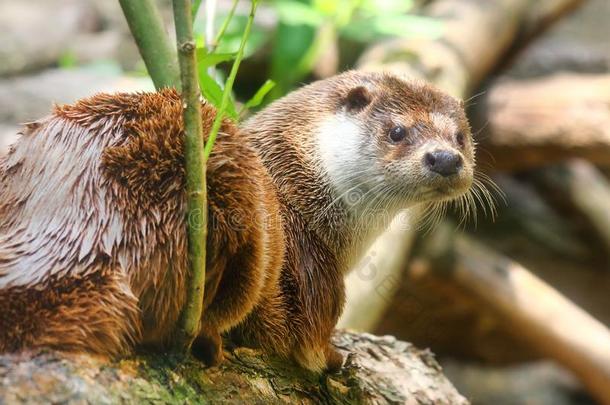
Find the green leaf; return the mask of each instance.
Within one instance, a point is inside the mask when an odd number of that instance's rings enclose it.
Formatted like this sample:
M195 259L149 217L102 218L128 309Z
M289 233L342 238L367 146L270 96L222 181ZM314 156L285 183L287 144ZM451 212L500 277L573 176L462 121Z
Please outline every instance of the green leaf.
M281 22L288 25L304 25L315 26L320 25L323 21L323 15L318 12L315 8L310 5L296 1L289 0L287 1L283 0L274 2L276 11Z
M412 37L437 38L441 36L443 32L444 26L442 22L431 18L411 15L385 15L387 16L377 17L355 20L342 28L341 34L348 38L358 41L365 42L372 41L385 36Z
M220 63L230 61L234 59L237 53L219 53L215 52L209 54L205 48L197 48L196 52L197 58L198 66L209 67L218 65Z
M338 12L340 7L344 6L344 1L330 0L313 0L313 6L318 12L328 16L334 15Z
M249 109L257 106L261 104L264 98L275 85L276 83L273 81L268 79L257 91L252 98L251 98L245 103L244 107L240 113L244 111L245 109Z
M411 10L413 6L413 0L364 0L361 5L360 9L366 14L371 16L396 15L404 14Z
M204 98L217 108L219 108L222 102L223 90L219 84L207 73L206 68L202 66L198 66L198 72L200 88ZM238 117L233 100L229 101L226 112L231 118L236 119Z
M296 81L302 79L300 72L295 72L295 67L301 64L302 57L307 54L315 39L316 35L316 31L314 27L303 25L288 25L281 22L277 28L275 35L275 41L272 47L271 64L271 77L277 84L272 93L273 98L277 98L287 92Z
M77 58L74 52L70 51L66 51L60 55L57 62L60 68L64 69L68 69L76 67L77 63Z

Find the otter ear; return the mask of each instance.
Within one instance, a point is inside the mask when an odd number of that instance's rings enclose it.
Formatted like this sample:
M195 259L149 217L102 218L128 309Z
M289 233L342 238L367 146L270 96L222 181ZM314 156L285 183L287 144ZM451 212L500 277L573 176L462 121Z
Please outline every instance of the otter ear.
M348 112L357 112L361 110L367 106L372 100L372 95L366 87L362 86L358 86L351 89L346 96L344 100L344 104Z

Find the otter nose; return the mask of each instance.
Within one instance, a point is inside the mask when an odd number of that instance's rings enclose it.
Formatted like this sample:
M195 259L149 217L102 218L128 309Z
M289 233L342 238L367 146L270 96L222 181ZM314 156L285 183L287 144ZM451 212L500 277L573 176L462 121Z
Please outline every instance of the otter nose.
M457 174L462 167L463 163L460 154L451 151L443 150L437 150L435 151L426 153L424 157L424 164L428 169L445 177L452 175Z

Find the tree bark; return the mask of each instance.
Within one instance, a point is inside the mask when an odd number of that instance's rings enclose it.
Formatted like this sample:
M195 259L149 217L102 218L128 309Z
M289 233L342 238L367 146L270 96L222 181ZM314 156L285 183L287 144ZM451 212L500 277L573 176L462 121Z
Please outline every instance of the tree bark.
M468 403L443 375L440 367L430 352L418 350L411 344L399 341L392 337L376 337L371 335L337 332L333 343L346 357L346 364L339 374L331 374L317 377L279 359L264 359L258 351L246 348L237 348L225 354L228 360L219 367L205 369L196 359L179 362L165 355L143 355L111 363L84 355L45 353L33 357L25 354L0 356L0 403L14 404L27 403L181 403L316 404L359 404L363 403L438 404L458 405Z

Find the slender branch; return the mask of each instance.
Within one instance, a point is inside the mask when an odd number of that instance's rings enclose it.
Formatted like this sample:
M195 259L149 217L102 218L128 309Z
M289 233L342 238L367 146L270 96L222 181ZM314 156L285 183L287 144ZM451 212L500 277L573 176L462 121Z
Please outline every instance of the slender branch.
M182 310L181 319L176 331L174 349L179 352L186 353L190 348L199 331L202 313L205 278L207 223L206 162L203 152L203 145L200 93L197 73L196 46L193 37L191 5L191 0L173 0L173 6L177 40L178 56L182 86L182 100L184 108L183 115L185 131L186 183L187 189L188 235L189 275L186 282L187 290L186 302Z
M233 0L232 6L219 31L214 41L213 45L213 49L210 50L210 52L214 50L219 44L223 37L233 17L239 0Z
M234 81L242 59L243 59L245 46L247 42L250 33L258 3L258 0L252 0L250 13L248 19L241 41L240 46L228 77L226 81L220 105L207 141L205 145L205 159L207 160L210 155L217 135L227 108Z
M166 34L160 14L153 0L119 0L122 9L145 64L156 88L171 87L180 88L179 73L175 52Z
M194 21L196 17L201 4L202 0L193 0L192 11L192 18Z

